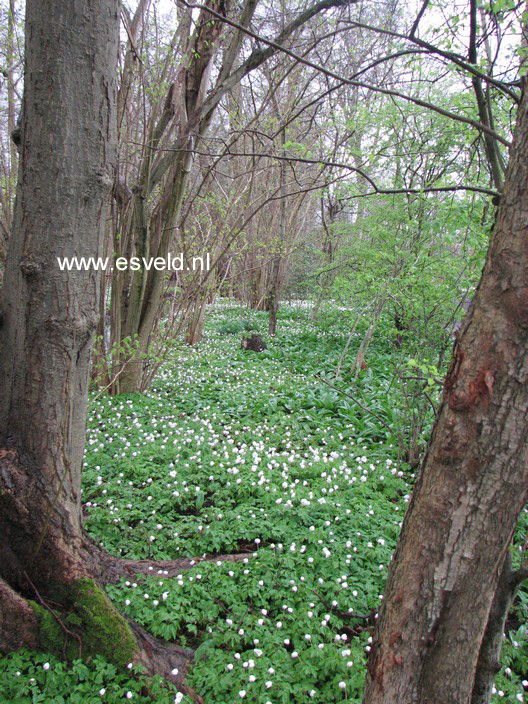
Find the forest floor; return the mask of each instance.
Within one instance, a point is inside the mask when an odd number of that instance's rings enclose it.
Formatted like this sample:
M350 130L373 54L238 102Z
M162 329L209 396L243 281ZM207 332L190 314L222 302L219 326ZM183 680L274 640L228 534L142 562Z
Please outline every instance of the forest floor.
M367 355L368 366L354 382L351 366L363 332L359 327L337 381L334 373L352 325L352 312L329 308L312 324L308 308L292 305L281 308L277 338L266 340L266 315L220 304L211 309L203 341L195 348L176 347L147 394L122 397L95 396L90 408L83 486L83 506L86 530L109 551L122 557L163 559L247 552L247 560L234 563L209 560L171 580L158 573L110 586L106 589L119 610L157 636L197 650L187 682L209 704L232 704L241 700L258 704L360 702L370 640L390 561L414 480L414 471L400 457L405 408L390 370L394 352L384 339L382 326ZM144 679L134 668L121 672L102 660L66 664L43 654L22 652L0 659L0 702L148 702ZM504 642L502 668L497 680L493 702L522 702L528 668L528 594L522 592ZM263 333L269 348L261 354L240 349L241 336L253 330ZM155 702L188 701L159 683L149 686ZM356 401L327 386L319 377L352 394ZM526 513L517 540L522 545Z

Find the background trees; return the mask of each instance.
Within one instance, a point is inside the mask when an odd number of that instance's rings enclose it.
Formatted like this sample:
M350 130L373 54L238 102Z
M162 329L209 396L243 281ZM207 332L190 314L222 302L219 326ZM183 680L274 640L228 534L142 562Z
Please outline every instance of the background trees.
M2 26L4 34L1 44L3 50L2 63L2 101L1 105L2 113L2 145L0 156L2 188L0 190L0 278L3 274L8 241L10 234L13 215L14 194L16 186L18 157L16 145L11 136L16 126L16 116L20 103L20 83L22 60L22 37L20 17L20 11L15 0L11 0L2 8Z

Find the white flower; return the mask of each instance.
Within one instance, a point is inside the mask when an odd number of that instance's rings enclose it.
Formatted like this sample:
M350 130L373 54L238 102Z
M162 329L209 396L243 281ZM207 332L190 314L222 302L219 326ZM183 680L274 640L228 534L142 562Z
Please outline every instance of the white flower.
M174 676L176 676L177 675L179 671L178 668L174 668L171 670L171 674Z
M47 662L43 664L42 667L45 671L49 670L50 666L51 665Z
M106 691L105 688L101 688L99 691L99 695L101 696L105 696L104 695Z
M128 691L126 695L127 700L128 699L132 699L133 697L133 693L130 691Z
M244 690L240 690L239 692L239 696L240 698L244 698L246 695L246 691Z

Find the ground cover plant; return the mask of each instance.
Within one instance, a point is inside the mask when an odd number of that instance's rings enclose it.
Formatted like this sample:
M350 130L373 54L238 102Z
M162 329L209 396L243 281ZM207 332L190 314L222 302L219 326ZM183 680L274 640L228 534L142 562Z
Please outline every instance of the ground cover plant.
M279 317L279 333L260 354L240 350L240 336L248 331L266 332L266 316L226 304L212 307L203 341L195 348L178 348L167 361L148 393L114 397L94 394L90 409L83 483L84 520L87 531L109 551L122 557L163 559L191 556L211 558L173 579L158 573L108 586L108 594L121 611L155 635L197 649L188 682L208 704L311 702L360 702L370 638L389 563L415 477L415 469L403 461L395 430L403 420L399 389L390 372L392 353L388 321L380 323L368 353L368 368L353 382L354 342L338 380L333 375L356 312L331 307L312 323L309 308L298 305L285 306ZM146 680L136 668L119 670L102 659L64 663L50 656L22 651L0 659L0 702L191 701L157 680ZM494 701L523 702L528 655L526 594L520 594L506 633ZM241 563L217 562L214 555L248 553ZM526 513L518 529L514 557L519 555L526 531ZM365 329L358 327L356 349Z

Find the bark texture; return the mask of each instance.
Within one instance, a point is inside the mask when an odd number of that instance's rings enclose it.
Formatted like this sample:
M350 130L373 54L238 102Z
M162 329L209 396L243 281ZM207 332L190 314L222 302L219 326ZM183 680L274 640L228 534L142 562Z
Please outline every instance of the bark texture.
M4 654L24 648L33 649L37 648L37 617L29 604L13 590L9 586L4 580L0 579L0 652Z
M51 642L53 633L60 631L61 647L71 632L45 605L45 598L54 597L57 603L70 604L75 595L79 597L79 611L84 609L84 624L98 634L98 616L90 607L104 602L104 593L95 584L92 590L81 589L83 579L101 570L100 553L84 535L81 527L80 490L87 403L87 387L92 338L97 316L98 275L93 271L61 271L57 257L96 256L101 246L106 199L112 185L115 156L115 83L118 31L118 0L64 1L26 2L25 90L20 125L20 167L13 230L9 248L1 302L0 357L0 529L3 539L0 548L0 650L4 652L24 645L62 651ZM106 611L111 623L125 625L109 602Z
M20 170L13 234L10 242L1 303L4 324L0 332L0 447L7 448L0 455L0 529L5 538L1 548L1 575L16 589L25 570L36 575L75 578L82 536L80 521L80 487L85 428L87 388L92 336L96 323L98 277L95 271L60 271L56 257L92 256L100 251L105 200L113 181L115 142L114 119L118 0L96 0L88 4L80 0L65 3L58 0L44 3L33 0L26 3L26 46L25 89L21 121Z
M445 381L443 400L424 463L404 522L400 541L392 562L377 631L369 660L365 697L365 704L414 704L466 704L471 701L481 648L497 587L519 513L527 500L528 472L528 445L525 438L528 409L528 215L528 97L525 85L501 201L485 265L472 310L455 345L452 363Z
M501 669L500 656L502 641L506 621L516 590L516 586L513 581L513 577L510 554L508 554L504 564L494 597L485 633L480 650L472 696L471 704L488 704L491 699L493 684L496 676Z

